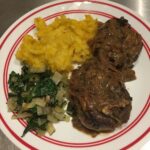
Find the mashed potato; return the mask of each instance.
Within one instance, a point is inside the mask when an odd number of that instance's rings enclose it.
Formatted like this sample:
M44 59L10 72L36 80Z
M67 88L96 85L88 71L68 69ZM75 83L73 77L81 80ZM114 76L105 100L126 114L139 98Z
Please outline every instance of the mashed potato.
M16 54L16 58L28 65L31 69L31 70L35 72L39 72L43 71L47 69L51 69L53 71L71 71L73 62L74 63L82 63L91 56L87 42L94 37L97 28L98 22L90 16L86 14L85 19L84 19L80 21L73 19L66 18L66 16L62 16L57 18L49 25L47 25L43 19L39 18L35 19L35 23L37 31L36 34L35 38L29 35L25 36L21 45Z

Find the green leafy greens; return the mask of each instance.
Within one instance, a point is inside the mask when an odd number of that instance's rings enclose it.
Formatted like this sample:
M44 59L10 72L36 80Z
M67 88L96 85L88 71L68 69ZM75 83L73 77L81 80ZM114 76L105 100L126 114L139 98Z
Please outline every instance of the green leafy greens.
M23 66L21 70L21 74L19 74L13 71L10 74L8 83L11 91L8 95L9 99L8 100L8 105L11 109L11 111L16 112L24 118L25 118L28 124L23 133L22 137L29 131L42 131L46 132L47 130L51 134L55 131L54 126L53 128L52 123L65 120L66 118L65 111L63 110L64 108L64 103L66 106L66 102L63 98L64 90L61 89L65 87L65 84L61 79L57 85L52 79L54 75L51 71L47 71L40 73L36 73L30 72L29 68L27 66ZM59 94L59 98L61 94L62 96L59 100L57 97L58 92ZM59 93L60 88L63 92ZM61 112L56 112L59 111Z

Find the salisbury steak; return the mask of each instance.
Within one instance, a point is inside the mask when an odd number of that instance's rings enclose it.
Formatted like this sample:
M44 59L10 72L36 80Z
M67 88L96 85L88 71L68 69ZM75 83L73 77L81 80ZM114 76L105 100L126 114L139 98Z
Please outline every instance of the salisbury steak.
M102 63L95 58L93 58L82 65L80 68L73 71L70 81L70 102L69 107L71 107L74 111L73 119L73 123L76 128L82 128L85 132L88 131L92 135L96 133L103 132L113 131L116 127L128 121L130 115L131 107L131 101L132 99L126 89L122 80L119 72L114 68L110 65Z
M131 80L135 78L134 72L129 69L133 67L133 64L136 60L137 59L142 48L142 40L141 35L134 31L130 25L127 20L122 17L118 19L114 18L113 18L109 20L98 28L97 33L95 37L90 43L91 50L94 56L104 61L107 61L117 69L124 72L123 74L126 75L128 79L124 79L127 80Z

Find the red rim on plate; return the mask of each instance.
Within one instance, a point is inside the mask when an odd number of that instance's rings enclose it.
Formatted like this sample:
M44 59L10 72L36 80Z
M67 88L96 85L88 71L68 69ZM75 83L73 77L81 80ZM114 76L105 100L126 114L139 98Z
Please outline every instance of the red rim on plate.
M73 147L78 148L95 146L103 144L113 140L119 137L124 134L130 130L140 121L147 111L150 105L150 97L148 97L147 102L138 117L127 127L116 134L108 138L101 140L93 142L85 143L72 143L56 140L45 136L43 137L38 137L46 141L54 144L63 146L68 147ZM36 26L32 25L25 31L23 33L17 40L12 47L8 55L5 65L4 74L3 73L4 83L4 87L6 99L7 99L8 90L7 79L8 75L8 71L9 63L14 52L16 48L22 39L24 35L31 31L31 30ZM17 27L33 15L46 9L67 3L77 2L74 0L70 0L72 1L58 2L60 3L51 4L36 11L30 14L26 17L21 20L5 37L0 46L1 49L3 45L4 45L6 40ZM65 11L54 14L44 18L46 19L44 20L48 20L60 15L64 14L79 13L84 13L100 15L104 16L108 18L112 18L113 16L109 14L102 12L90 10L71 10L69 11ZM130 12L118 6L106 2L87 0L90 2L103 5L107 5L111 7L113 7L122 11L133 17L137 20L149 31L150 29L150 27L146 24L139 18ZM4 125L11 134L21 143L27 147L31 149L36 149L27 143L22 139L15 134L8 125L4 119L4 118L0 113L0 117ZM125 147L124 146L123 150L128 148L135 144L145 136L149 131L149 129L147 129L141 136L131 143ZM143 38L143 43L149 57L150 59L150 49L148 45L144 39ZM23 120L19 120L19 121L24 127L26 124ZM85 0L78 0L79 2L83 2Z
M122 135L123 135L133 128L141 119L144 115L148 109L149 102L149 98L144 108L138 117L126 128L122 130L116 134L108 138L101 140L93 142L87 143L70 143L56 140L45 136L43 137L38 137L48 142L59 145L63 146L74 147L87 147L99 145L107 143L113 140L118 138ZM24 36L25 35L31 31L31 30L35 28L35 26L33 25L30 27L25 31L23 33L17 40L12 47L8 56L5 64L4 75L4 87L6 99L7 99L8 91L8 87L7 83L8 79L7 80L8 72L9 63L11 59L11 58L13 55L16 49L16 48L21 41ZM106 16L104 17L110 18L114 17L114 16L107 14L103 12L94 11L78 10L73 10L69 11L65 11L57 13L47 17L45 17L45 20L48 20L61 15L64 14L79 13L83 13L96 14L102 16ZM19 122L25 127L26 125L26 123L22 120L20 118ZM143 38L143 42L144 46L148 54L148 51L146 43Z

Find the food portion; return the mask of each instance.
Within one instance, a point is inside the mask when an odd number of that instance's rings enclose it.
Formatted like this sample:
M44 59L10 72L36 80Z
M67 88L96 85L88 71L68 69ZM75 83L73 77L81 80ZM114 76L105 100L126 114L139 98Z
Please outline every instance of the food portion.
M124 82L134 80L135 78L135 72L131 69L133 68L133 64L137 59L139 55L142 48L142 39L140 35L132 29L127 20L122 17L118 19L114 18L109 20L104 24L99 26L97 30L96 36L89 42L93 56L93 58L85 62L80 68L73 71L70 81L70 89L69 93L70 97L70 102L68 106L68 113L72 115L73 119L73 126L78 129L95 137L98 133L104 132L108 132L112 131L117 127L128 121L132 107L131 102L132 99L126 89Z
M27 64L30 68L31 71L38 72L42 72L46 70L58 71L58 72L62 71L66 71L68 72L72 70L73 68L73 63L83 63L86 59L90 57L91 55L87 41L88 41L93 38L95 34L97 29L98 21L94 19L90 16L86 14L85 19L81 20L70 19L65 16L62 16L55 19L51 24L47 25L45 21L41 18L39 18L35 19L35 23L37 31L35 37L30 36L32 35L27 35L25 36L21 45L19 49L16 54L16 58L22 62Z
M16 57L23 65L21 74L12 71L9 77L9 81L8 81L10 92L8 96L8 105L9 111L14 112L13 119L25 119L27 122L27 126L24 131L23 136L29 131L36 131L40 135L44 135L47 131L51 135L55 130L53 124L62 121L67 121L70 119L66 113L66 105L68 102L67 98L68 93L68 89L67 85L69 72L73 69L73 64L81 64L91 57L91 53L89 49L88 41L92 39L95 35L98 25L98 21L94 19L89 15L85 15L85 18L82 20L77 20L68 18L64 16L57 17L51 24L47 25L43 18L35 18L36 33L34 36L28 35L25 36L19 48L16 53Z
M85 19L81 20L70 19L65 16L57 17L51 24L47 25L45 21L41 18L35 19L35 24L37 31L35 36L27 35L24 38L16 54L16 57L23 65L21 74L12 71L8 82L10 90L8 101L8 105L9 111L14 112L13 118L16 119L20 118L27 120L27 126L24 131L23 136L29 131L36 131L39 135L43 135L47 132L51 135L55 130L53 124L62 121L68 121L69 119L67 113L72 116L72 122L74 127L93 136L93 137L102 132L111 132L117 127L128 121L132 107L132 99L125 86L125 82L133 80L136 78L133 68L134 64L138 57L142 48L142 40L141 35L134 31L126 19L122 17L118 19L113 18L104 23L99 22L86 14Z
M29 67L23 66L22 69L22 73L20 74L16 73L13 71L11 72L8 83L9 83L9 87L11 91L9 94L8 105L9 111L14 112L13 119L17 119L21 118L26 120L28 124L24 131L23 136L29 131L33 131L32 130L36 131L39 135L43 135L47 132L51 135L55 130L53 123L56 123L60 121L69 121L69 116L65 114L65 108L67 103L66 99L67 95L67 78L57 72L53 73L49 71L44 72L40 73L31 73L28 68Z
M80 68L73 71L70 81L70 102L69 106L68 111L70 110L73 114L73 125L80 130L82 130L94 136L101 132L105 132L112 131L118 126L122 124L127 122L129 118L131 109L132 108L131 103L132 99L127 91L121 78L118 71L110 65L99 62L97 58L92 58L94 59L89 60L80 67Z
M99 59L107 62L113 66L118 70L122 72L123 77L125 81L129 81L135 79L135 74L133 70L130 69L135 65L133 63L136 61L142 48L142 40L141 35L134 31L128 21L122 17L118 19L114 18L109 20L101 26L98 28L97 33L93 40L90 43L92 54Z

